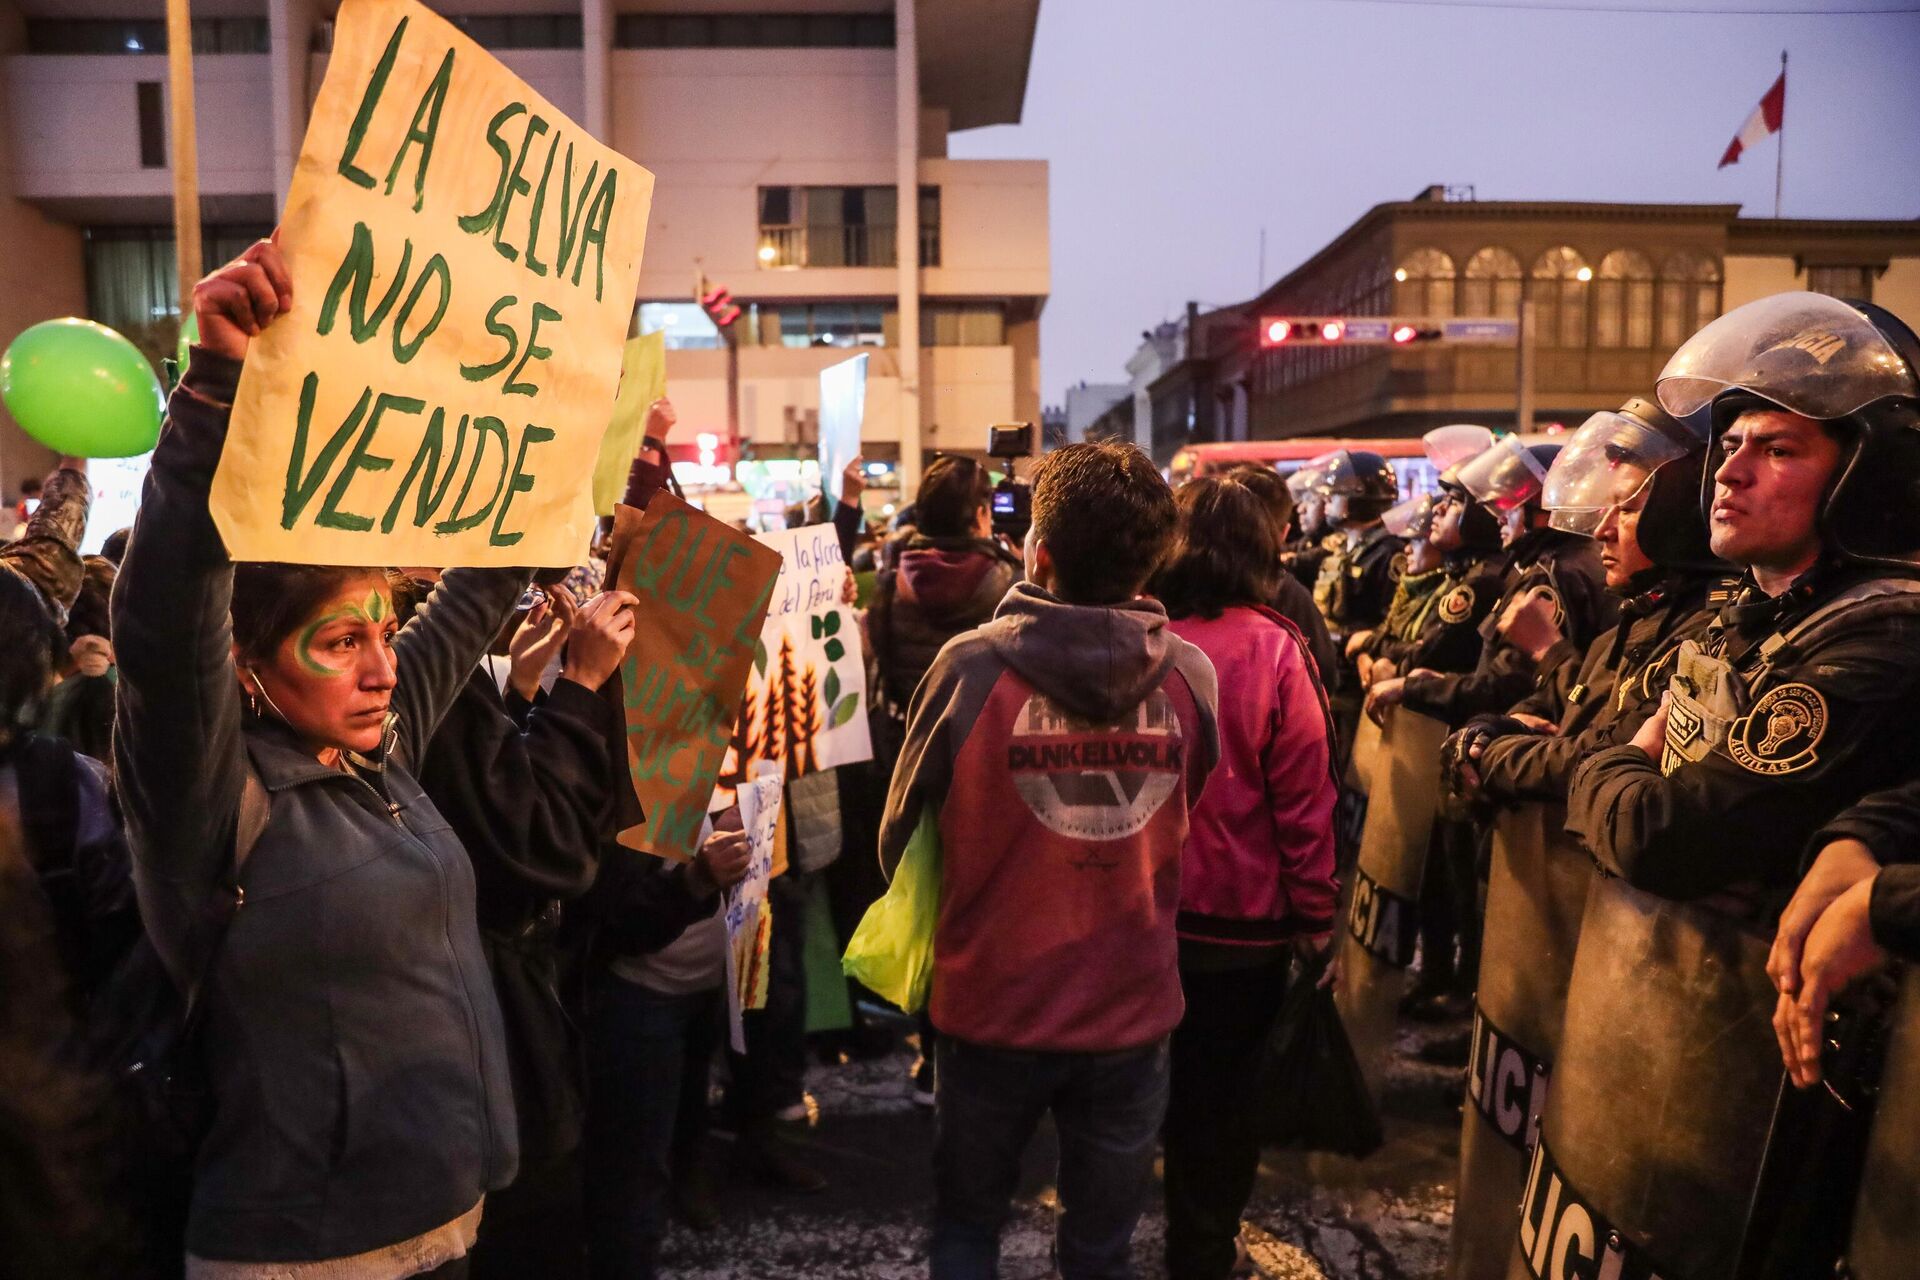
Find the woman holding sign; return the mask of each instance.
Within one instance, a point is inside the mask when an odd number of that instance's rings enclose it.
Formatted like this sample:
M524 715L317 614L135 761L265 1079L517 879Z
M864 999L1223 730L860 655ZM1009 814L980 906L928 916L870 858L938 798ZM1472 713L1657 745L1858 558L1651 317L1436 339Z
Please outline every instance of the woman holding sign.
M486 1193L512 1180L518 1152L501 1020L477 933L473 871L458 839L413 778L425 744L526 585L525 570L450 570L415 619L401 628L380 569L231 563L207 510L249 341L296 301L277 244L262 240L193 291L201 339L171 405L112 605L121 672L114 750L145 928L189 1004L214 1110L197 1162L186 1241L189 1280L247 1280L309 1273L377 1280L464 1273Z

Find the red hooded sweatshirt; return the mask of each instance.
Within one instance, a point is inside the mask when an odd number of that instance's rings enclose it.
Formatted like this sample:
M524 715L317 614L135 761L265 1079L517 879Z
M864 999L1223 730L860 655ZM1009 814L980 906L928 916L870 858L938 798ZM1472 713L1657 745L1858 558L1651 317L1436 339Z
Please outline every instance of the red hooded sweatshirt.
M895 866L927 805L936 809L942 842L942 882L930 1013L942 1034L996 1047L1064 1052L1112 1052L1148 1044L1171 1032L1183 1013L1175 925L1180 893L1180 859L1189 817L1217 757L1214 672L1204 654L1172 633L1160 605L1143 599L1112 607L1075 606L1024 582L1010 590L991 622L945 646L916 693L880 836L883 865Z

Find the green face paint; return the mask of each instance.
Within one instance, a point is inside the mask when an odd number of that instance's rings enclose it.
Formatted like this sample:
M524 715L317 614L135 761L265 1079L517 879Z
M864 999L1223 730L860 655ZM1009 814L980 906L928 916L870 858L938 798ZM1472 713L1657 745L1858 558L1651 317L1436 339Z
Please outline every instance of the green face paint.
M322 615L303 628L295 639L295 658L308 674L325 679L339 678L348 672L330 665L313 656L313 644L319 632L335 622L348 621L380 626L389 617L390 607L386 595L376 587L359 606L350 604Z

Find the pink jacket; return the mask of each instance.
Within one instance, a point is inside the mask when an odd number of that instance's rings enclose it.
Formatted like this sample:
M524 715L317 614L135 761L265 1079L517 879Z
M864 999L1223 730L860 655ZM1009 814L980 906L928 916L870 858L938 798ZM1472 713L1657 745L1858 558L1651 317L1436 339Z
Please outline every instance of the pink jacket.
M1211 620L1195 616L1170 622L1170 629L1206 654L1218 672L1220 760L1201 799L1192 811L1183 855L1178 932L1183 939L1256 946L1331 929L1337 891L1333 829L1337 789L1331 766L1331 727L1325 700L1299 632L1271 609L1235 606Z

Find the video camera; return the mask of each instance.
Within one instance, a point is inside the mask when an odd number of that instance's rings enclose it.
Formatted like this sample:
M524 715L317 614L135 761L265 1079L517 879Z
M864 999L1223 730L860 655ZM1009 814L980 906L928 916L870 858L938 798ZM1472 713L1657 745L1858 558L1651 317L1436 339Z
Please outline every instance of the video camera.
M993 424L989 429L988 455L1006 461L1007 476L995 486L991 496L991 516L994 533L1006 536L1017 544L1023 541L1031 524L1031 485L1015 477L1014 468L1018 459L1030 456L1033 450L1033 426L1029 423Z

